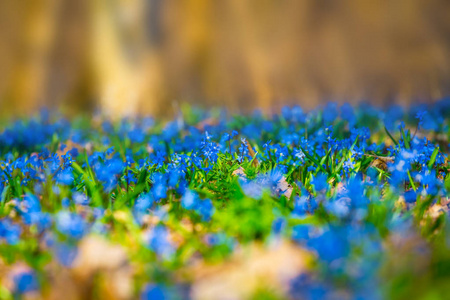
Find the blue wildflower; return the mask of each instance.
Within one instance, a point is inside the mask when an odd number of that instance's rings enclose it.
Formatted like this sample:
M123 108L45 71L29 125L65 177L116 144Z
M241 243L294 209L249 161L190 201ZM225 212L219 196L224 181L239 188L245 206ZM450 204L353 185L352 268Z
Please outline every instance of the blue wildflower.
M175 250L174 246L169 239L169 233L166 227L161 225L158 225L151 230L148 234L147 238L149 247L159 256L168 259L174 254Z
M14 245L18 243L20 239L20 235L22 231L20 226L16 224L13 224L11 220L6 218L4 219L0 219L0 239L4 239L8 244Z
M140 300L163 300L168 299L167 296L165 289L161 286L159 285L149 284L144 287L144 288L140 296Z
M312 184L313 184L316 191L320 191L324 190L328 188L327 175L322 173L318 173L314 179L313 177Z
M13 280L15 285L16 291L19 294L23 294L29 292L35 291L39 289L39 283L36 274L32 271L25 271L15 275L14 276Z
M66 211L60 211L56 216L56 225L58 230L62 233L72 238L77 239L81 239L87 231L87 223L80 215Z

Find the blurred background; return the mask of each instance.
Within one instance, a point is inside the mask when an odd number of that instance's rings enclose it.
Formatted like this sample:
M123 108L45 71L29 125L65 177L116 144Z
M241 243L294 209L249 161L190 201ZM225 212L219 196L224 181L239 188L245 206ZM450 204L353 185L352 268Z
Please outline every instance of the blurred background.
M44 106L68 110L72 112L99 110L108 114L119 116L141 113L161 114L171 112L184 102L208 106L224 106L232 110L247 111L256 108L267 110L286 104L298 103L309 109L324 101L353 102L367 100L383 104L395 102L432 101L450 94L450 1L446 0L341 0L233 0L221 1L197 0L0 0L0 107L3 114L25 114Z

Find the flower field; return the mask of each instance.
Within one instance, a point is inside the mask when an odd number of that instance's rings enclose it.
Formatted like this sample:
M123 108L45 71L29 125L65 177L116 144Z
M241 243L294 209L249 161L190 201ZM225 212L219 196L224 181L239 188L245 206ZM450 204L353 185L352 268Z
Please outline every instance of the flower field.
M366 104L355 105L330 103L311 111L303 111L299 106L285 107L278 114L230 114L222 110L203 110L186 106L171 121L146 117L112 120L99 116L82 116L66 118L57 113L41 112L36 116L1 125L0 135L0 299L365 299L445 299L450 292L450 224L448 213L450 180L448 162L450 127L450 98L432 104L407 107L395 106L383 109Z

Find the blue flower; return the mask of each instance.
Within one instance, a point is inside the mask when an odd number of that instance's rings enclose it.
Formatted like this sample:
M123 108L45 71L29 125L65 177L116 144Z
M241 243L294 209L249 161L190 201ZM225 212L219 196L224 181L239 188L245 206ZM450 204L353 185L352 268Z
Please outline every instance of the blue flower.
M119 176L122 176L125 165L121 159L114 157L110 159L104 160L104 152L95 156L94 155L90 157L91 162L89 163L94 171L96 176L98 180L102 182L105 189L105 191L109 192L117 186ZM101 162L102 159L105 162Z
M348 192L347 195L351 200L351 203L352 207L357 208L364 208L368 205L369 201L367 197L365 195L365 189L363 181L358 177L353 177L355 178L350 179L347 185Z
M196 210L197 214L198 212L201 216L203 221L207 221L211 219L211 217L214 212L214 207L211 200L209 199L205 199L201 201L199 201L198 205L195 210Z
M325 206L327 210L334 215L340 218L342 218L347 217L350 213L351 203L351 199L347 197L341 197L333 201L328 202Z
M406 204L407 203L415 203L417 198L417 195L415 191L411 190L406 192L405 192L404 196Z
M304 195L300 196L302 197L295 197L294 204L294 208L293 213L296 215L302 216L310 212L310 208L308 202L308 197Z
M89 205L90 201L90 200L87 195L83 194L85 193L78 192L74 192L72 196L72 198L75 204L82 205Z
M231 139L231 137L229 133L225 132L222 136L222 139L220 139L224 142L230 141Z
M128 170L125 175L124 178L128 185L132 183L136 183L137 181L137 179L134 172L132 170Z
M26 225L37 225L39 232L47 228L51 225L51 219L49 214L41 211L41 206L39 200L35 195L29 193L25 195L24 199L21 204L21 207L16 207L22 215L23 220Z
M145 137L145 135L142 129L138 127L135 127L134 129L128 132L128 137L130 138L131 142L136 143L141 143L144 141Z
M199 201L198 195L192 191L188 189L181 199L181 203L182 207L189 210L194 209L196 208L197 204Z
M159 256L165 258L169 258L174 254L175 250L174 246L169 239L169 233L166 227L162 225L158 225L151 230L148 234L147 238L149 247Z
M401 106L397 105L391 105L387 111L384 116L384 123L385 127L389 130L391 130L395 129L395 126L399 120L403 117L404 113L403 109Z
M76 246L68 244L69 243L63 243L55 242L52 246L54 252L57 259L60 264L66 267L71 267L78 254L78 249Z
M16 224L13 224L11 220L6 218L4 219L0 219L0 239L4 239L9 244L14 245L18 243L20 239L20 235L22 231L20 226Z
M322 173L318 173L314 179L313 177L312 184L313 184L316 191L320 191L324 190L328 188L327 175Z
M338 116L337 105L335 102L328 102L325 107L323 111L323 117L325 124L328 124L333 122L337 117Z
M241 181L241 186L246 196L256 199L260 200L263 194L263 187L261 184L254 180L249 180L251 181Z
M69 167L65 169L58 172L55 179L56 179L56 182L65 185L70 185L73 183L74 179L72 168Z
M356 118L353 107L348 103L344 103L341 107L341 110L340 114L342 119L347 121L351 127L355 124L356 120Z
M292 239L298 242L302 242L308 240L311 229L312 228L308 225L297 225L292 228Z
M272 230L273 234L277 235L281 234L284 229L286 228L287 224L286 220L283 218L279 217L274 220L272 224Z
M81 239L87 231L87 223L80 215L66 211L60 211L56 216L56 225L58 230L69 237L76 239Z
M162 199L167 197L167 184L166 179L164 175L160 173L154 173L153 178L154 183L152 189L153 196L156 201L158 201Z
M149 284L144 287L144 288L141 294L140 299L143 300L163 300L168 299L167 296L166 292L164 287L163 287L159 285Z
M201 200L198 195L198 194L193 191L189 190L182 196L181 203L182 207L188 210L193 210L197 212L202 218L205 221L210 220L211 217L214 212L214 207L211 201L212 200L207 199Z
M17 293L22 294L29 292L38 290L39 288L39 283L36 274L32 271L25 271L15 275L13 279Z
M301 149L297 149L297 148L293 150L293 157L294 157L302 162L304 161L305 155Z
M338 259L345 257L349 254L351 248L349 242L347 235L347 231L342 228L337 228L332 227L316 237L312 238L307 242L307 246L312 249L316 251L320 260L330 263Z
M427 115L427 112L422 110L420 111L418 111L415 117L417 120L418 118L418 129L420 129L422 127L423 123L423 118L426 113Z
M240 162L243 162L244 158L247 157L249 152L246 139L245 138L241 138L241 144L239 148L239 154L238 158Z
M347 159L343 164L343 171L348 174L349 172L350 174L353 170L353 169L355 166L354 162L350 159Z

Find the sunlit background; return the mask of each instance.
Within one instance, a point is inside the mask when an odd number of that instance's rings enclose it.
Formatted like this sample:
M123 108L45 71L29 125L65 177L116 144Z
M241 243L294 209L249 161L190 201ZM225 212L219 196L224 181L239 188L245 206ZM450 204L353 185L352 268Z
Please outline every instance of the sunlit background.
M273 109L285 104L298 103L307 109L325 101L354 102L366 100L383 104L395 102L432 101L450 94L450 0L384 0L372 1L350 0L339 1L323 0L230 0L226 1L194 0L186 1L164 0L0 0L0 107L3 115L30 113L43 106L75 112L84 111L98 111L118 116L140 113L171 113L184 103L212 106L224 106L232 110Z

